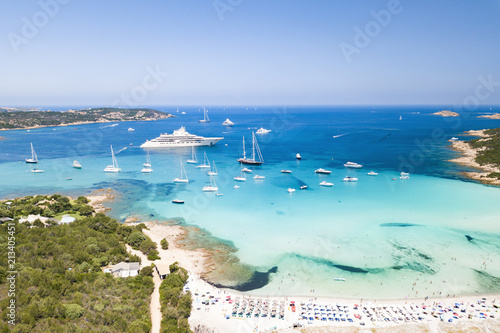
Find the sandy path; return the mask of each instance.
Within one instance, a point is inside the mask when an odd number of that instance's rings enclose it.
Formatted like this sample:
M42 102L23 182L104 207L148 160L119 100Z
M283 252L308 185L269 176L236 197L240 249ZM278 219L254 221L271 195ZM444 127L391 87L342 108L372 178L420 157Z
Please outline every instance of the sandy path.
M159 289L162 281L159 276L155 269L153 269L153 275L154 289L151 295L150 307L151 319L152 326L151 333L159 333L160 331L162 317L160 299ZM128 245L126 245L128 251L133 254L139 256L141 259L141 267L151 266L152 261L148 260L146 255L139 251L133 249Z

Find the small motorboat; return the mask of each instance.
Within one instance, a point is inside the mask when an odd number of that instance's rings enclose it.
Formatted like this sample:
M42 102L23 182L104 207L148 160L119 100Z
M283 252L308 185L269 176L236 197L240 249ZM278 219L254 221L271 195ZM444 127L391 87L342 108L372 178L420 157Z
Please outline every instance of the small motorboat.
M238 185L234 185L234 189L237 189L241 187Z
M308 188L308 186L306 185L304 185L299 187L301 188L299 189L303 190Z
M271 132L271 130L265 129L262 127L256 131L256 134L266 134L270 132Z
M248 173L252 173L252 170L247 168L244 168L240 171Z
M332 171L321 168L320 168L316 170L315 169L315 173L326 174L330 174Z
M293 171L284 169L280 171L282 172L280 173L293 173L291 172Z
M82 166L78 161L74 160L72 167L77 169L81 169L82 167Z
M216 196L222 196L224 194L222 193L216 193Z
M296 190L292 188L288 188L287 191L290 193L292 193L296 191Z
M318 184L321 186L323 186L330 187L334 185L334 184L329 182L323 181L322 182Z
M353 162L348 162L344 164L345 167L354 168L361 168L362 166L363 165Z
M33 173L44 173L44 170L36 168L35 168L30 171Z
M258 180L265 179L265 176L255 175L253 178L253 179Z
M300 160L302 158L300 154L298 152L296 155L296 159Z
M334 278L334 281L340 281L345 282L346 281L345 278Z
M174 199L173 198L172 203L177 204L184 204L184 200L178 199Z
M227 126L231 127L235 124L233 122L228 119L230 118L227 118L222 124L223 126Z
M135 131L135 129L130 127L129 129L128 127L128 131L131 132Z
M371 171L367 173L368 175L372 176L376 176L379 174L373 171Z
M409 173L403 172L401 172L400 177L400 179L409 179Z
M349 176L347 176L342 180L345 182L354 182L358 181L358 178L353 177Z

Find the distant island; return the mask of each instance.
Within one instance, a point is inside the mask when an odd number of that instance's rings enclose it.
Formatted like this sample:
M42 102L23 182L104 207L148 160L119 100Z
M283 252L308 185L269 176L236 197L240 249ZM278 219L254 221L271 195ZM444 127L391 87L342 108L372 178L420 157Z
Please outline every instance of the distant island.
M69 110L61 112L55 111L41 111L33 109L10 108L0 108L0 130L37 128L51 126L60 126L75 125L89 123L97 123L127 121L151 121L173 117L173 115L152 109L142 108L126 109L105 107L103 108L90 108L78 110Z
M452 144L452 148L460 152L465 156L450 160L453 162L463 165L479 169L483 172L466 172L465 175L470 178L494 185L500 185L500 128L495 129L481 130L473 130L466 132L468 135L479 136L480 138L467 141L454 141Z
M478 116L478 118L482 118L495 119L500 119L500 113L495 113L497 114L485 115Z
M460 114L456 112L454 112L447 110L436 112L431 114L445 117L456 117L460 116Z

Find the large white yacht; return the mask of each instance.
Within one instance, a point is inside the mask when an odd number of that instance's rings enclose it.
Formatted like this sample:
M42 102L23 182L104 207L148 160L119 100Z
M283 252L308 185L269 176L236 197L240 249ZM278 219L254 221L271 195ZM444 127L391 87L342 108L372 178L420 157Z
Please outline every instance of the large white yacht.
M183 125L180 129L174 130L172 134L162 134L158 137L152 140L148 140L139 147L144 148L169 148L182 147L205 146L211 146L225 138L221 137L210 137L208 138L188 133Z

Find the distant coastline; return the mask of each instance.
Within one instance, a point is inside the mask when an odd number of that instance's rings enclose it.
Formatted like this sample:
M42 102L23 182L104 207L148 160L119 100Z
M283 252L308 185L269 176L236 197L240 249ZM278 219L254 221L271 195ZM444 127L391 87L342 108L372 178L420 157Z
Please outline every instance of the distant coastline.
M460 114L456 112L454 112L447 110L442 110L444 111L440 111L433 113L432 114L432 115L436 115L444 117L456 117L460 116Z
M458 152L462 153L463 157L456 158L449 161L469 167L475 168L481 170L481 172L464 172L463 174L470 179L477 180L485 184L500 185L500 167L489 155L485 158L484 153L487 149L493 157L495 153L491 148L486 147L485 143L491 144L499 139L492 131L496 132L500 129L492 130L471 130L466 132L467 135L480 137L480 139L465 141L456 140L452 142L452 148ZM481 163L478 162L478 156L482 153L483 156L480 161ZM473 145L470 143L476 143Z
M175 117L171 114L152 109L139 108L135 109L107 108L93 108L78 110L69 110L61 112L55 111L5 111L7 108L0 108L0 118L0 130L8 130L31 129L50 127L70 126L95 123L123 122L124 121L153 121Z

